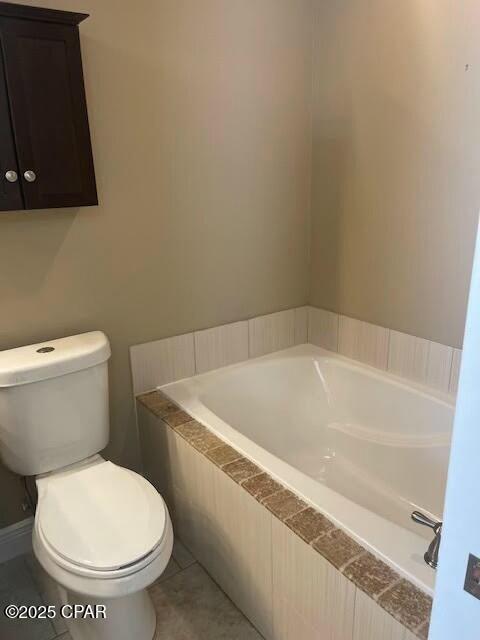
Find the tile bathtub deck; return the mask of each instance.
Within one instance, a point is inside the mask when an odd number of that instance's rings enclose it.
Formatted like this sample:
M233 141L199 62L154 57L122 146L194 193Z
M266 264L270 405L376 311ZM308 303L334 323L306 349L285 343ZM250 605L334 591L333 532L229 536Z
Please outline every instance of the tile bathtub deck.
M172 411L172 402L158 390L138 395L137 400L156 416L166 427L170 427L193 447L199 451L241 486L276 517L287 525L295 534L319 553L358 588L374 600L380 607L421 640L427 639L432 599L411 583L403 579L390 567L373 555L325 517L275 480L196 420L179 406L177 412ZM162 417L163 409L168 402L169 412L168 417Z
M154 640L262 640L261 636L195 560L184 546L176 541L171 561L162 575L149 589L157 614L157 627ZM48 604L42 594L35 578L34 563L33 557L29 554L0 564L0 638L7 640L71 640L71 636L63 628L61 633L49 620L15 621L8 620L2 612L7 604Z

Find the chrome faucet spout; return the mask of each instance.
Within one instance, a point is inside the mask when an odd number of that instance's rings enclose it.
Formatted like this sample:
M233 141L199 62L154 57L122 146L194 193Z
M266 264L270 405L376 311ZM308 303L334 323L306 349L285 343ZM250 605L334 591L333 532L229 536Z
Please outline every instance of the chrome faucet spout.
M411 515L413 521L421 525L426 526L432 529L435 536L424 555L425 562L435 570L438 566L439 549L441 542L441 537L443 522L435 521L418 511L414 511Z

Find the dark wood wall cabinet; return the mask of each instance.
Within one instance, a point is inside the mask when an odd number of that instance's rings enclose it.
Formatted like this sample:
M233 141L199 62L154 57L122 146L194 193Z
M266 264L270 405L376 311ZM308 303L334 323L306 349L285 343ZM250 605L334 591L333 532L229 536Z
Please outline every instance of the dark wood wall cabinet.
M84 85L78 25L89 15L0 2L0 211L62 207L74 207L98 204Z

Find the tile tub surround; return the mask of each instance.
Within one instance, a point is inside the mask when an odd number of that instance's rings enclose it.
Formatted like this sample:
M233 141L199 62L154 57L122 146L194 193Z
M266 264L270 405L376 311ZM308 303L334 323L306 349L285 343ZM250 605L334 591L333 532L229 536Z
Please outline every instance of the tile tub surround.
M443 393L456 394L457 390L462 351L448 346L424 339L313 307L309 307L308 324L308 342L404 378L421 384Z
M273 523L279 523L292 535L301 543L301 547L306 546L313 559L317 557L328 579L337 584L340 580L341 590L358 601L359 593L365 594L375 605L375 609L365 613L365 620L379 617L396 631L392 637L404 640L416 637L426 639L432 599L379 560L321 514L275 480L179 408L173 412L172 403L157 390L137 397L138 404L154 417L154 430L165 431L165 437L174 439L175 449L194 452L196 465L203 465L206 474L219 474L264 509L260 518L271 517ZM288 620L279 621L274 617L280 615L273 602L273 621L265 620L266 613L259 611L250 614L249 606L260 606L251 604L237 603L267 638L271 637L276 623L283 625L280 637L289 638ZM374 640L374 634L368 637L352 616L361 616L362 607L351 606L352 620L346 635L332 630L331 639ZM206 486L198 488L195 484L194 490L204 492L205 500L205 528L211 527L209 512L216 507L208 503L211 487ZM305 621L305 615L297 610L303 606L301 602L294 613L300 617L299 624L305 623L312 631L319 630L319 621ZM184 474L182 483L194 467L179 460L179 468L171 469L171 473ZM167 487L169 479L165 477L159 488L168 500L176 492L175 488ZM174 497L171 506L175 522L176 502ZM140 419L140 436L145 427ZM161 453L149 450L150 457ZM362 600L366 607L371 607L370 603ZM219 522L220 529L228 525ZM224 587L235 602L235 597ZM165 414L167 405L171 409ZM165 468L162 473L169 473Z
M307 342L308 330L308 307L304 306L261 316L248 320L233 323L130 347L130 355L134 395L146 392L168 383L273 352Z
M300 344L310 343L426 386L443 393L456 394L461 360L461 350L334 313L326 310L305 306L213 328L130 347L130 352L134 395L144 393L166 384Z

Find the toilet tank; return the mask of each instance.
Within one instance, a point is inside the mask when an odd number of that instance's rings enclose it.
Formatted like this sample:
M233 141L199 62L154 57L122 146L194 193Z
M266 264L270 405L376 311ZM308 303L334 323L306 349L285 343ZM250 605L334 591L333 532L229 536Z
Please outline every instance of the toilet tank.
M100 330L83 334L0 352L0 457L7 468L21 475L36 475L54 470L82 460L102 450L109 441L108 362L111 352L107 337Z

